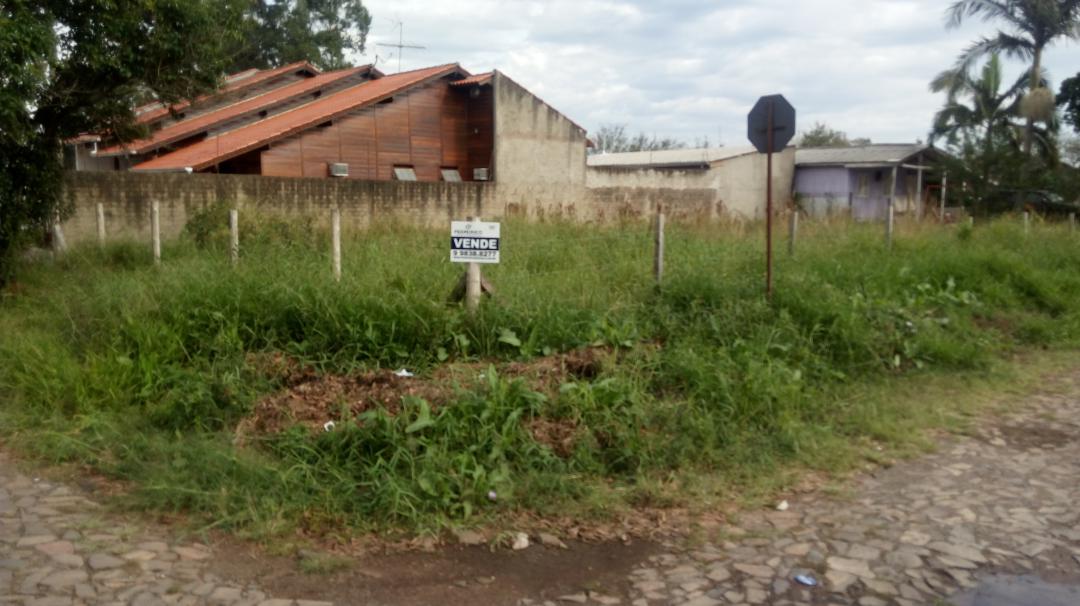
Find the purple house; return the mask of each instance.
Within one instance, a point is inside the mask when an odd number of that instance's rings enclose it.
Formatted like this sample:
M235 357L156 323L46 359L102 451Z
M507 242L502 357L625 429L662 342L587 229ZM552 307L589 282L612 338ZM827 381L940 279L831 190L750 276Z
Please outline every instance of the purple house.
M795 199L804 211L812 216L824 216L847 213L855 220L864 221L884 220L888 215L890 196L893 200L894 213L920 216L928 209L937 209L945 179L938 167L944 154L940 150L921 144L881 144L844 148L801 148L796 151L794 189Z

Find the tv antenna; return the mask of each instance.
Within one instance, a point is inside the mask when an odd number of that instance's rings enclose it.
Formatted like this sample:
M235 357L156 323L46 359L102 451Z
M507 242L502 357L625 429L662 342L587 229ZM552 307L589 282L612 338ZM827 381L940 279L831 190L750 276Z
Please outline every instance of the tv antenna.
M403 40L403 21L396 21L399 31L399 41L397 44L385 43L376 43L376 46L388 47L397 49L398 67L398 72L401 73L401 61L404 48L422 50L427 48L425 46L405 44Z

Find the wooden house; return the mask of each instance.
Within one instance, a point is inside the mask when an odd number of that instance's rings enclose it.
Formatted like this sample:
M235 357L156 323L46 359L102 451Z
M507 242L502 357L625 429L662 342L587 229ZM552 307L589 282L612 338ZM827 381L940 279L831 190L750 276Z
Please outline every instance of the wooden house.
M155 104L139 108L135 113L150 133L141 140L109 144L90 136L71 143L69 167L78 170L129 170L136 173L161 172L210 173L375 180L436 181L493 181L496 115L494 85L498 72L474 75L455 63L388 75L369 65L324 73L304 61L272 70L252 70L230 76L217 94L171 107ZM585 142L583 129L572 138Z

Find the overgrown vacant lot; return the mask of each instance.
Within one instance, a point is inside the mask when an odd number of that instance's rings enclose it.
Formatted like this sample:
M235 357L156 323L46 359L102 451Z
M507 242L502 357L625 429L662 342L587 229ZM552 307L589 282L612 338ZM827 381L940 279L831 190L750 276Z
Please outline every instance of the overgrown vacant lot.
M776 299L769 305L762 295L762 233L754 229L678 225L668 230L667 279L659 292L651 281L651 236L645 224L610 227L504 223L504 264L484 270L498 292L473 320L446 300L463 268L448 263L446 232L384 226L346 238L343 283L332 281L325 233L272 220L245 227L241 264L232 268L213 213L194 223L188 237L165 248L163 266L154 268L146 245L127 243L77 249L59 261L28 267L0 302L0 424L5 442L26 455L87 466L128 484L123 503L150 510L187 512L202 527L228 528L262 537L293 532L420 530L489 523L526 513L601 517L628 508L700 505L744 491L768 490L782 469L845 469L870 451L917 446L920 428L939 425L954 412L946 399L896 397L953 376L978 384L1008 370L1004 358L1033 347L1073 348L1080 342L1080 238L1063 227L1040 225L1027 237L1016 220L979 227L906 226L889 254L878 226L810 225L794 258L778 256ZM391 373L403 367L419 376L400 379Z

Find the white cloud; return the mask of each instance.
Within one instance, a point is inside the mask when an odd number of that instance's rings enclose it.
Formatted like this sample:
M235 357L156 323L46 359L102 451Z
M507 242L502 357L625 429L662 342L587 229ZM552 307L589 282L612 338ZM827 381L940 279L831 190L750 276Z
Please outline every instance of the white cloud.
M631 129L688 140L708 136L713 142L721 131L726 145L743 145L746 113L759 95L782 91L798 109L801 128L822 120L854 137L866 135L878 141L908 141L925 137L941 99L928 91L927 84L937 72L949 67L961 49L992 27L976 22L948 32L943 17L946 4L937 0L368 0L366 4L374 17L367 55L356 60L380 60L380 66L393 72L397 65L397 48L375 46L376 42L398 43L397 19L404 23L405 42L427 46L426 50L405 50L401 66L405 69L456 61L472 71L498 68L592 131L603 123L626 122ZM1074 74L1080 61L1077 45L1059 44L1047 54L1047 66L1056 82ZM1020 74L1021 64L1010 65L1011 75Z

